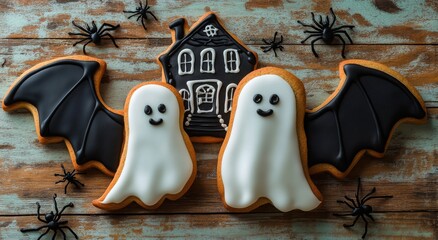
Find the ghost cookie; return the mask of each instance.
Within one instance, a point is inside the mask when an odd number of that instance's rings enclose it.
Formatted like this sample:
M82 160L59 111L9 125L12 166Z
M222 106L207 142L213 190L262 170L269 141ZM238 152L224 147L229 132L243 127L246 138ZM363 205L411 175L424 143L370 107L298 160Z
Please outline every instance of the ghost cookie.
M297 209L308 211L318 207L322 200L322 196L310 179L307 167L306 139L304 130L305 94L303 85L296 77L284 70L270 67L257 70L247 75L240 83L236 89L229 128L219 154L218 165L218 187L223 202L226 208L232 211L247 212L267 203L271 203L279 210L285 212Z
M195 152L189 139L182 126L184 110L182 100L178 92L170 85L159 82L152 83L148 82L137 86L131 90L125 104L125 141L120 163L114 178L104 194L98 199L93 201L93 205L99 208L109 210L121 209L134 202L146 209L153 209L159 207L165 199L175 200L181 197L189 188L194 180L196 172L196 163Z

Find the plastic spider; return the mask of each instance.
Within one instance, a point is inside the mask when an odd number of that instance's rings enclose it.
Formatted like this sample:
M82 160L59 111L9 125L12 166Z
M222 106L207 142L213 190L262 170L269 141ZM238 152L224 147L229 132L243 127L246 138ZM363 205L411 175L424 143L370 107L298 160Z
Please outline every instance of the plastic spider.
M314 48L314 44L319 40L323 40L324 44L331 44L336 37L343 43L342 53L342 57L345 58L345 41L341 34L344 34L352 44L354 43L346 31L341 29L348 28L352 29L355 27L352 25L344 25L337 27L333 28L336 21L336 16L331 7L330 10L333 20L331 23L328 16L326 16L325 22L320 14L319 21L316 20L313 12L311 13L314 25L305 24L300 21L297 22L305 27L313 28L316 31L309 31L307 30L303 32L311 34L305 39L300 43L304 44L308 39L312 37L317 37L311 41L311 45L312 51L317 58L319 57Z
M138 16L136 21L138 21L140 20L144 29L147 30L146 26L145 25L145 21L149 19L148 18L147 14L150 14L157 22L158 20L154 14L150 11L149 12L150 6L148 6L148 0L146 0L144 8L141 1L141 0L139 1L139 5L138 8L137 6L135 11L122 11L125 13L135 13L127 18L130 19L131 17Z
M104 32L109 31L113 31L120 27L120 25L119 24L115 26L107 23L103 23L98 29L94 21L92 21L92 27L90 27L86 22L86 28L82 27L79 25L77 25L73 20L72 23L76 28L85 33L75 33L69 32L68 34L72 36L72 35L77 36L81 36L85 37L85 38L73 44L73 46L75 46L80 43L84 41L89 40L84 44L83 49L83 53L86 54L86 50L85 49L88 44L92 42L97 45L99 45L101 41L102 37L107 36L111 39L114 45L118 48L118 46L115 41L111 34L107 33ZM109 28L104 28L107 27Z
M371 214L373 211L372 206L364 204L369 200L379 198L391 198L394 196L370 196L376 192L376 188L375 187L367 194L359 200L359 194L361 186L361 181L359 177L358 182L357 190L355 196L356 202L351 198L344 196L346 200L352 203L350 204L344 200L338 200L337 203L342 203L346 205L352 209L352 213L342 214L332 214L335 216L354 216L356 217L352 224L343 224L345 228L353 227L359 218L360 216L365 223L365 231L362 236L364 239L367 233L368 222L365 216L372 220L374 223L374 219Z
M265 44L270 45L268 46L262 46L261 49L263 49L263 52L268 52L271 50L273 50L276 58L277 56L276 49L280 49L280 51L283 51L284 47L281 45L283 41L283 37L284 36L280 35L280 41L276 42L278 32L275 32L274 37L271 41L268 42L267 40L263 39L262 39Z
M41 206L37 201L37 216L38 220L44 223L45 223L45 225L35 228L24 229L24 228L20 229L21 233L22 232L38 231L42 229L47 228L47 229L44 233L40 235L38 239L40 239L44 236L51 230L54 232L52 239L56 239L57 234L59 229L65 240L66 239L66 235L63 229L67 229L73 234L76 239L78 239L78 237L74 231L68 226L66 225L69 221L60 221L62 214L67 207L74 207L74 204L71 202L63 207L60 212L58 209L56 199L57 195L55 193L53 197L53 198L55 209L55 213L52 211L44 216L45 220L40 217L40 210Z
M54 183L56 184L67 181L69 182L65 185L64 192L66 195L67 193L67 188L70 183L74 184L76 187L77 188L84 187L85 185L76 179L75 175L78 174L84 174L82 173L76 173L76 169L71 172L67 172L65 169L63 164L61 164L62 169L64 173L65 174L54 174L54 176L59 176L64 178Z

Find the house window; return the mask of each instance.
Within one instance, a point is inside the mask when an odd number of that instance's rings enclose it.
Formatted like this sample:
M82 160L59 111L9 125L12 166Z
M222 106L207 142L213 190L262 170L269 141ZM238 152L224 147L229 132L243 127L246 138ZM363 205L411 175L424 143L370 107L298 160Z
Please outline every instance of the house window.
M204 84L196 88L197 104L197 112L199 113L208 112L212 112L214 109L214 98L215 88L212 86L208 84Z
M212 48L205 48L207 49L203 49L200 54L201 61L200 72L203 73L215 73L214 62L215 64L215 50Z
M231 111L232 109L232 105L234 93L237 86L236 84L232 83L228 85L226 89L225 104L224 109L224 113L227 113Z
M181 89L179 92L183 100L184 108L185 108L185 112L190 111L191 109L190 105L191 107L190 100L191 102L190 95L189 91L185 89Z
M195 59L194 58L194 54L192 50L188 49L183 49L178 55L178 74L180 75L193 74L194 70L194 63Z
M238 52L236 49L225 49L223 53L224 57L225 71L227 73L239 73L240 71L240 60Z

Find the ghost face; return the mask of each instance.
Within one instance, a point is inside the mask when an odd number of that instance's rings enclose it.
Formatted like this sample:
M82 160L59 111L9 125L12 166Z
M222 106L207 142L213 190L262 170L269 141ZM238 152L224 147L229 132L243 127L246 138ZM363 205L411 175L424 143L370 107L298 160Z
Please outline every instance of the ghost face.
M267 117L273 114L273 112L274 112L272 108L266 109L268 110L257 109L257 114L263 117ZM276 105L278 104L280 99L278 95L273 93L269 100L269 103L272 105ZM263 100L263 95L257 93L256 95L255 93L253 100L256 104L260 104Z
M162 122L163 124L163 120L164 119L160 118L157 120L150 118L149 121L150 124L156 126L161 124ZM152 115L153 111L152 107L150 105L146 105L144 111L147 116ZM158 112L164 114L166 112L166 108L165 104L160 104L157 108Z

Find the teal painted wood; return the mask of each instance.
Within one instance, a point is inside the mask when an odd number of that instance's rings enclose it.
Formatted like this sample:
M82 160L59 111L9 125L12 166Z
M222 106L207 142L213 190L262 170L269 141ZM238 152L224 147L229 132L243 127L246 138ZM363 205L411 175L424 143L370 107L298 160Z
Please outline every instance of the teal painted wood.
M334 8L338 16L339 24L353 24L357 27L352 35L355 42L363 44L409 44L438 43L438 9L434 1L422 0L417 1L405 0L395 1L396 7L379 7L372 2L386 2L384 1L356 1L352 0L336 1L331 4L327 1L284 1L278 0L266 2L262 1L236 1L232 0L212 1L205 0L199 1L176 1L170 0L150 1L151 9L159 17L159 22L148 22L148 31L143 31L142 27L133 20L127 20L127 15L121 11L136 8L137 1L88 1L42 1L38 4L30 4L25 1L7 1L0 5L0 22L5 24L0 30L0 38L68 38L67 32L72 31L71 20L77 20L120 23L123 27L115 36L119 38L170 38L168 23L180 16L187 17L191 24L208 10L218 12L229 30L234 33L248 43L261 43L261 37L270 37L275 30L287 35L285 42L289 44L298 44L305 36L303 29L296 21L300 20L311 23L310 11L314 11L318 15L328 15L330 6Z
M199 215L135 215L113 216L65 216L65 220L69 220L69 224L82 239L139 239L143 238L202 239L244 238L261 239L359 239L364 230L364 225L359 221L355 227L350 229L343 228L341 224L353 222L351 218L338 218L327 214L323 217L312 214L258 214L240 215L218 214L209 215L201 214ZM370 223L368 229L368 239L388 238L399 239L436 239L436 215L432 213L374 213L376 222ZM5 226L0 233L0 238L7 239L25 239L38 237L39 233L34 232L24 234L18 231L19 228L33 226L38 223L36 216L14 217L0 217L0 226Z

